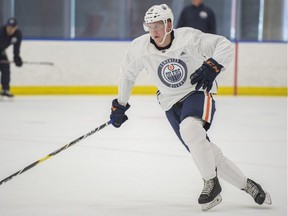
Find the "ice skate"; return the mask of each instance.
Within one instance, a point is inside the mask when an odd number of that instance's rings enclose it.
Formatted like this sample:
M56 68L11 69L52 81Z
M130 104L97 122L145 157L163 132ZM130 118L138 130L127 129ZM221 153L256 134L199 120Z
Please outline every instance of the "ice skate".
M8 90L2 90L0 94L1 94L1 96L9 97L10 98L14 97L14 95Z
M198 200L198 202L201 206L203 211L206 211L210 209L219 204L222 200L222 198L220 194L221 190L222 190L217 177L214 178L209 180L208 181L204 180L204 187L200 196Z
M257 204L262 205L264 203L268 205L270 205L272 204L272 200L271 199L270 194L264 191L261 186L252 180L248 178L247 181L246 187L243 189L241 189L245 191L249 194L250 194Z

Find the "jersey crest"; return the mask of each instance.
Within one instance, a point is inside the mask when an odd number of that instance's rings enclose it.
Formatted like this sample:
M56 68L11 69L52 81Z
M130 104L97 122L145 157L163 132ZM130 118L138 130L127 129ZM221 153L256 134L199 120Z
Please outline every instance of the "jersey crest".
M16 37L12 37L11 40L11 44L15 44L17 42L17 38Z
M162 82L164 84L169 87L173 88L177 88L183 85L185 82L187 78L187 75L188 73L186 64L182 60L173 58L169 58L161 63L158 68L158 76Z

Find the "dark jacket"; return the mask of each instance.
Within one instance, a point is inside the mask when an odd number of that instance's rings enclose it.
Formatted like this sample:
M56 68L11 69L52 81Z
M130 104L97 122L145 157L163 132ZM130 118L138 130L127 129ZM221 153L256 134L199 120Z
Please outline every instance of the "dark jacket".
M22 39L22 34L21 30L17 29L13 35L8 36L6 32L6 26L1 26L0 29L0 55L6 55L5 52L5 51L9 46L13 44L14 45L13 50L14 56L19 56L20 52L20 47Z
M184 8L180 16L177 27L190 27L201 30L202 32L216 34L216 21L214 12L208 7L203 4L202 4L198 7L197 7L193 5L188 6Z

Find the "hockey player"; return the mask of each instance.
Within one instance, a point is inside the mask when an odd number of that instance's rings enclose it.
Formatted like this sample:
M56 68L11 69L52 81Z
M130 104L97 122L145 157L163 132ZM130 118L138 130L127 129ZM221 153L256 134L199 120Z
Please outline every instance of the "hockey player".
M7 55L5 51L12 43L14 46L13 52L14 56L14 61L16 66L21 67L23 63L21 58L20 55L20 47L22 39L22 34L20 30L17 25L17 20L14 18L9 18L6 25L0 27L0 62L1 82L2 88L1 95L4 96L11 97L15 96L10 92L10 66L9 64Z
M120 71L120 79L118 91L118 98L112 101L111 115L110 116L113 126L120 127L128 118L125 113L130 107L128 101L136 79L142 69L146 69L154 79L158 89L157 95L159 103L166 113L167 118L174 130L180 140L191 154L200 173L204 181L204 186L198 201L203 210L207 210L215 206L221 202L221 187L218 180L218 176L240 189L245 191L252 196L256 203L261 204L271 204L271 199L269 194L263 190L260 185L245 176L235 164L223 155L219 147L210 141L206 133L212 122L215 109L215 102L212 96L217 90L217 86L214 80L225 69L232 59L233 53L232 44L226 38L216 35L203 33L196 29L184 27L183 28L173 29L173 14L170 8L165 4L152 6L146 13L144 19L144 29L150 33L141 36L132 41L129 48L125 59Z

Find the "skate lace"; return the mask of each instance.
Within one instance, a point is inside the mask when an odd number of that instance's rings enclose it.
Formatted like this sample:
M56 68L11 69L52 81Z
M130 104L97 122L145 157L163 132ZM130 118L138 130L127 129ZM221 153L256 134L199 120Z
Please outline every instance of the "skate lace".
M210 194L213 189L214 185L214 181L212 179L207 181L205 179L204 182L204 187L202 191L202 194L205 194L210 195Z
M248 193L255 199L258 193L260 192L258 186L253 183L254 182L249 181L246 186L245 191Z

